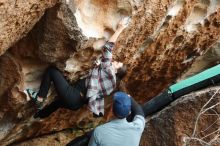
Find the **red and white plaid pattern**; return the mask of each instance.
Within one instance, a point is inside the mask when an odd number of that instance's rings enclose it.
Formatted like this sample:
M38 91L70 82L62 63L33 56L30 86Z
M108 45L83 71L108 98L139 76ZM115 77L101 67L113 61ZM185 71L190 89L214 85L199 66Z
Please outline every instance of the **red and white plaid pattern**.
M97 115L99 115L101 112L104 116L104 96L106 95L110 95L111 93L114 89L116 85L116 78L114 69L113 69L111 61L112 61L112 50L114 45L115 44L111 42L107 42L104 46L102 50L102 55L100 64L92 69L89 74L89 75L86 80L87 91L87 95L86 96L89 100L89 101L88 105L90 110Z

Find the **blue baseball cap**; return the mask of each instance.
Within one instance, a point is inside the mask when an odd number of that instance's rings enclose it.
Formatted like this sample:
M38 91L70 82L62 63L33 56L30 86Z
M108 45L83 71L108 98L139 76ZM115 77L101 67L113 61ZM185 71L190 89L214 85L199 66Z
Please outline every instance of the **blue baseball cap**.
M129 114L131 110L131 99L129 95L123 92L116 92L113 96L113 111L116 117L117 116L119 118L124 118L129 115Z

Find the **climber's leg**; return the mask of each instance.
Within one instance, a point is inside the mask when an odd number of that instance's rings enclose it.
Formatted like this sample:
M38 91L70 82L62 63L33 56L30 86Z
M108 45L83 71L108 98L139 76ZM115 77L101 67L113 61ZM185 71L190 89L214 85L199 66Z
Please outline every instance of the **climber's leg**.
M53 82L58 95L62 97L66 96L66 92L70 86L69 84L64 77L60 71L54 67L48 67L43 76L42 80L38 94L39 97L46 98L50 87L51 86L51 82Z

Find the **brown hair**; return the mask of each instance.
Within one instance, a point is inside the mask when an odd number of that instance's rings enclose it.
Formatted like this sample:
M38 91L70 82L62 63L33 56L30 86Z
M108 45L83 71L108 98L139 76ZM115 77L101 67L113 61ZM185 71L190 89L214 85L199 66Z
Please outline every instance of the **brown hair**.
M116 74L117 80L122 80L125 76L127 73L127 65L123 65L123 66L117 69L117 73Z
M117 69L116 78L117 82L116 83L116 87L115 92L118 91L122 91L126 92L127 91L126 88L125 83L121 80L126 76L127 72L127 65L123 65L121 68Z

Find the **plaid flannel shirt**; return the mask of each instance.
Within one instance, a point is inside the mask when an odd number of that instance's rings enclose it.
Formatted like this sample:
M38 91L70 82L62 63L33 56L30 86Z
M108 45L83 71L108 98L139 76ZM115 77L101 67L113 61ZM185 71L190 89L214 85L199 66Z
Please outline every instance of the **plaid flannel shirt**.
M87 91L86 98L87 96L89 102L88 103L89 108L94 114L99 115L100 115L100 113L104 115L104 96L106 95L110 95L111 93L114 89L116 85L116 79L115 72L113 69L111 61L112 61L112 50L114 46L114 43L110 42L107 42L102 49L102 56L100 61L101 61L99 65L95 67L91 70L90 71L89 75L86 80Z

